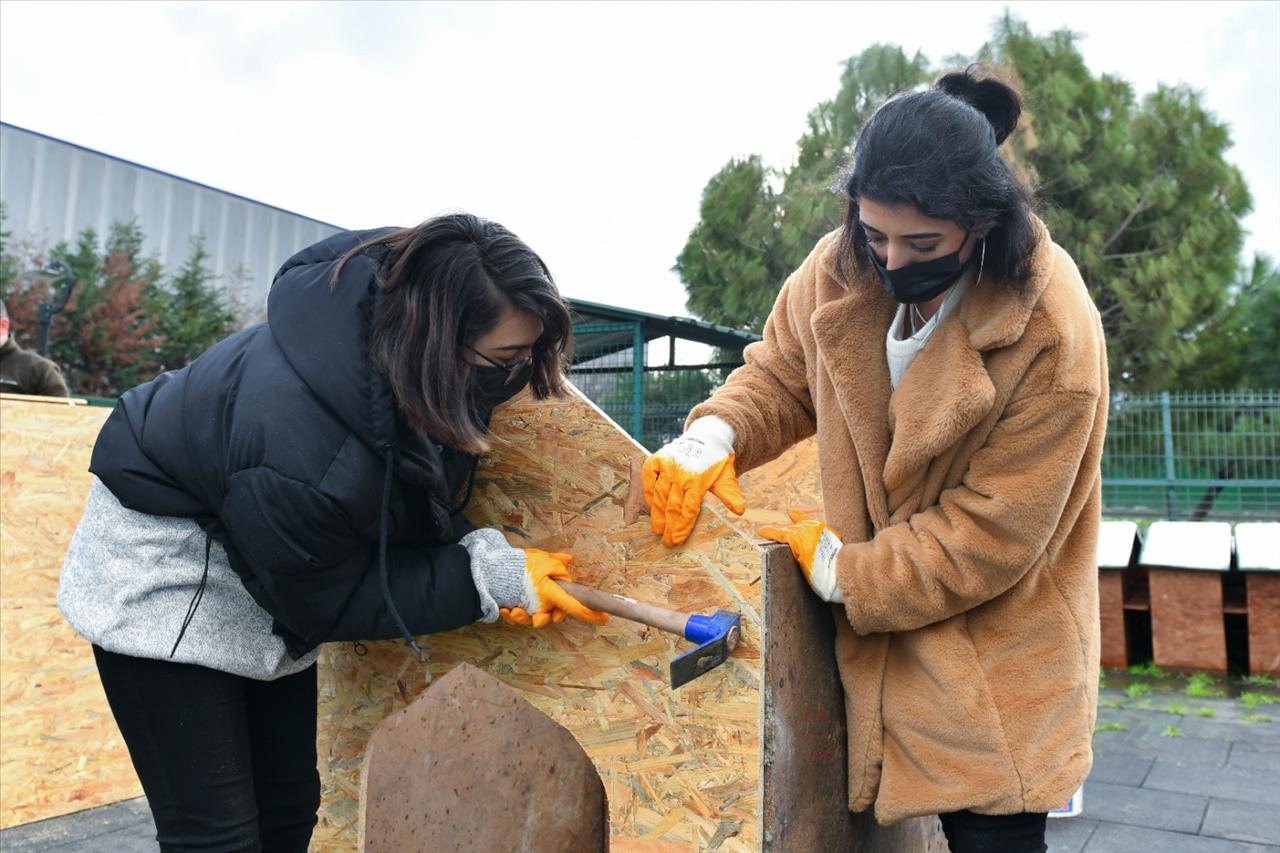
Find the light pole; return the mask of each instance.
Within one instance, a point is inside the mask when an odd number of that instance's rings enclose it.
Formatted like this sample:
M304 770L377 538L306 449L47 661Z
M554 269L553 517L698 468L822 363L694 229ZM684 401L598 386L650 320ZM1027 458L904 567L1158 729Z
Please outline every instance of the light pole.
M64 309L70 298L77 282L70 268L63 261L51 261L37 275L42 279L49 282L51 295L56 301L42 302L38 308L38 321L37 351L41 355L47 357L48 353L50 326L55 315ZM59 287L61 291L61 299L57 298Z

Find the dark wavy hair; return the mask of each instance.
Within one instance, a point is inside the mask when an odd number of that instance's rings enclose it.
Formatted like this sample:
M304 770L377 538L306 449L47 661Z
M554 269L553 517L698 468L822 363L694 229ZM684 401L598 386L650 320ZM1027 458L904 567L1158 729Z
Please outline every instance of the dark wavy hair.
M985 268L998 280L1021 290L1026 285L1038 237L1034 222L1034 199L1031 191L997 149L1016 127L1022 110L1020 94L1000 80L975 76L973 67L944 75L929 90L894 96L869 118L858 136L850 166L839 182L848 203L837 257L837 269L847 277L854 269L863 270L868 262L865 234L860 223L859 199L864 198L886 205L910 204L927 217L951 221L970 231L990 226L985 249Z
M388 247L381 269L379 300L370 331L369 354L374 366L387 380L398 405L411 426L437 442L474 454L489 448L489 434L468 381L473 365L466 351L478 339L493 329L507 307L529 312L540 319L543 331L533 349L532 393L538 399L562 395L573 342L571 312L558 291L547 266L535 252L502 225L473 215L462 213L435 217L417 226L378 237L346 252L334 272L334 283L348 259L378 244Z

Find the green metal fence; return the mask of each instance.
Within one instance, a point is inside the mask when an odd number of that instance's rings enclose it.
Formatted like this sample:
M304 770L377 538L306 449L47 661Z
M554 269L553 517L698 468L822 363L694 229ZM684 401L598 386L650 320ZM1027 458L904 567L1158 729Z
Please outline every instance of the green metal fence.
M1178 519L1280 519L1280 390L1113 395L1103 462L1103 505L1108 515Z
M1110 517L1189 519L1280 519L1280 390L1256 391L1131 394L1113 394L1103 461L1103 511ZM583 325L575 330L586 347L581 347L570 375L579 388L644 446L653 451L681 433L688 411L711 394L739 362L686 365L647 366L648 351L639 322Z
M642 324L620 322L575 325L575 336L579 342L570 377L577 387L646 448L655 450L681 434L686 417L691 408L708 397L741 362L733 361L686 365L676 364L673 343L667 342L672 347L663 366L647 365L650 344L646 343Z

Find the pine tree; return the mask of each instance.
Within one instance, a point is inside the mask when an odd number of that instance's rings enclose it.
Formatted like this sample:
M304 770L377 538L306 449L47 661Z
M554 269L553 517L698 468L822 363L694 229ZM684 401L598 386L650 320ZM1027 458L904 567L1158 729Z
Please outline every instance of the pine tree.
M62 367L71 391L92 396L115 397L137 384L153 377L160 367L156 353L163 340L156 332L157 320L149 306L160 272L158 263L141 259L143 236L135 222L113 224L101 253L94 229L86 229L78 236L74 250L63 242L52 249L51 256L67 264L78 282L66 309L55 317L51 330L50 357Z
M1178 382L1185 368L1196 361L1201 342L1195 330L1229 303L1244 233L1239 219L1251 208L1250 196L1240 172L1223 157L1231 144L1228 128L1205 109L1199 94L1185 87L1162 87L1138 103L1129 83L1109 75L1092 76L1067 30L1044 37L1035 36L1025 24L1006 14L980 55L1003 66L1022 91L1027 107L1026 121L1010 142L1014 157L1025 166L1039 190L1042 216L1054 240L1071 254L1100 311L1107 337L1113 385L1133 390L1162 389Z
M162 370L176 369L195 359L206 349L227 335L234 325L235 317L229 309L221 291L214 286L212 273L205 266L209 257L201 236L192 237L189 256L168 287L157 294L158 332L166 339L158 354Z
M112 398L164 371L180 368L231 331L236 323L205 265L209 256L198 239L193 242L189 259L166 286L160 262L143 256L144 236L136 222L113 224L103 246L93 228L82 231L73 244L59 243L48 252L48 259L66 262L77 282L67 307L55 317L51 327L49 357L59 364L73 393ZM30 274L45 263L43 252L14 252L11 238L0 219L0 292L12 316L17 343L25 347L35 346L37 306L57 296L41 278Z
M1107 336L1113 388L1133 390L1162 389L1184 381L1192 364L1209 371L1200 353L1214 350L1206 321L1231 308L1243 236L1240 220L1252 205L1243 177L1223 156L1231 144L1228 128L1207 111L1199 94L1185 87L1162 87L1139 102L1126 80L1090 73L1076 45L1077 36L1065 29L1040 37L1007 13L975 57L1011 80L1023 92L1025 112L1019 129L1004 146L1007 157L1038 187L1042 216L1054 240L1073 257L1100 311ZM897 47L876 45L846 62L837 96L813 109L792 167L773 171L756 156L730 162L707 183L700 218L674 265L686 286L689 310L706 320L759 332L780 287L822 235L840 224L841 201L831 190L860 127L878 103L933 76L923 56L908 57ZM947 70L965 66L970 58L949 56Z
M760 331L784 279L800 265L819 239L840 224L844 204L833 186L849 154L849 144L877 104L894 93L912 87L928 78L928 65L919 53L909 58L898 46L875 45L844 63L840 90L834 99L820 103L808 115L808 128L797 142L798 157L793 167L779 171L765 167L758 155L730 161L709 182L703 193L700 220L690 235L674 267L686 285L689 309L703 319L740 329Z

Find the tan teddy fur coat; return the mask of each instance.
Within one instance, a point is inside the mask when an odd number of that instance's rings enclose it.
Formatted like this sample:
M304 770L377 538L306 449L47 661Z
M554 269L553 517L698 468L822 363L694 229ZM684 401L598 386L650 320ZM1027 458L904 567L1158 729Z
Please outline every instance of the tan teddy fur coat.
M838 555L838 579L846 604L837 614L836 652L846 696L849 741L848 794L852 811L874 807L879 823L964 809L993 814L1047 811L1065 802L1089 772L1099 673L1099 618L1095 559L1101 504L1100 463L1109 401L1105 347L1100 319L1072 260L1037 222L1040 238L1030 282L1022 295L984 277L941 324L893 392L886 363L885 337L896 307L870 270L846 282L835 272L836 231L824 238L780 292L761 341L746 348L745 365L689 417L716 414L734 426L738 471L750 470L817 430L826 521L846 543Z

